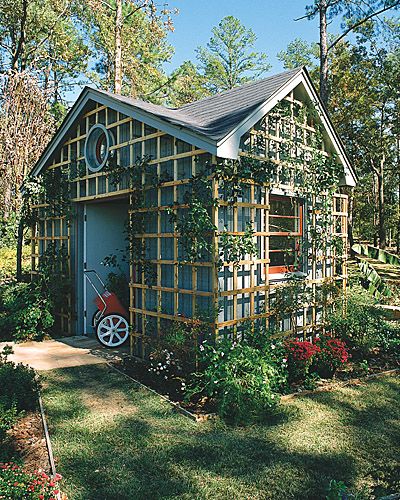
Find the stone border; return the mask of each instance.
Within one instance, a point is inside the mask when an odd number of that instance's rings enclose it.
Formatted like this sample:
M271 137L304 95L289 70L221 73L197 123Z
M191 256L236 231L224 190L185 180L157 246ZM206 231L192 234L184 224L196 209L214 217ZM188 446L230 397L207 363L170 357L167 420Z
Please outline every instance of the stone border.
M294 398L299 396L308 395L324 392L328 392L345 387L351 385L359 384L365 381L385 376L391 376L400 373L400 369L393 369L375 373L361 377L350 379L345 381L341 381L333 382L317 388L313 390L306 390L285 395L281 396L281 401L283 402Z

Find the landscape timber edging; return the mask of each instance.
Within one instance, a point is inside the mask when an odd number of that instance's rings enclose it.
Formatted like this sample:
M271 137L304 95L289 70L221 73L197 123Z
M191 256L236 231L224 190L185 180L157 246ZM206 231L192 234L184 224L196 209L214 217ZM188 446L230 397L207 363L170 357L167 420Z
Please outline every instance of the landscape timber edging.
M287 401L299 396L309 395L332 391L351 385L361 384L363 382L376 378L387 376L392 376L400 373L400 369L398 368L375 373L364 376L342 381L333 382L317 388L313 390L305 390L280 396L280 401L283 402ZM175 410L196 422L204 422L217 419L218 417L216 413L195 414L184 408L178 403L173 401L166 396L161 394L125 373L114 366L110 363L106 363L109 367L128 378L136 384L148 391L156 395L165 401L175 409Z
M202 422L215 419L217 415L213 413L205 414L199 414L193 413L188 410L184 408L177 402L172 401L171 399L164 395L158 392L134 378L122 371L117 368L112 364L107 362L106 364L111 368L120 374L125 376L136 384L148 391L156 395L165 401L170 405L178 412L196 422Z
M355 385L360 384L365 381L385 376L391 376L400 373L400 369L396 368L396 369L387 370L382 372L379 372L343 381L333 382L317 388L313 390L306 390L293 393L281 396L281 401L283 402L294 398L299 396L316 394L317 393L334 391L334 390L351 385Z
M41 415L43 429L45 437L46 445L48 453L49 462L53 479L55 479L57 473L55 463L51 442L47 424L47 422L44 410L43 402L42 400L38 382L38 376L36 373L36 381L38 393L38 397L39 407ZM60 491L56 494L57 500L61 500L61 496Z

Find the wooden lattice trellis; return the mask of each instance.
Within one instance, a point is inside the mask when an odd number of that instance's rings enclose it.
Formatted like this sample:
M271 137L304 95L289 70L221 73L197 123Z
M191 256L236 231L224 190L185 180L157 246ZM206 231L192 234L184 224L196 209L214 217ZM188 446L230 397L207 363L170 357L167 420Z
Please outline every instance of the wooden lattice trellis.
M50 169L69 167L71 180L71 202L77 204L132 195L128 176L115 186L104 171L92 173L85 167L84 146L87 133L94 124L102 124L112 132L115 140L110 149L116 164L123 167L133 167L138 157L151 156L150 167L154 169L158 177L167 172L170 180L145 188L145 203L143 207L130 206L129 214L131 218L144 213L146 220L144 233L132 235L143 243L148 261L156 267L155 283L148 284L138 263L131 259L130 268L130 322L133 327L132 342L136 354L145 355L145 339L162 333L172 321L186 321L197 314L207 314L216 332L228 332L237 335L247 320L267 326L275 313L273 303L275 290L286 284L272 278L269 271L270 205L271 186L259 186L252 182L244 182L242 196L234 204L225 200L216 179L212 180L213 196L219 200L218 205L211 208L212 221L218 229L210 237L210 252L201 262L186 262L180 247L180 235L175 231L169 212L181 216L188 207L183 203L184 193L190 178L206 164L219 161L208 153L105 106L97 105L86 112L54 158ZM296 108L305 105L292 93L285 99L291 113L284 119L274 116L274 109L251 130L243 140L253 151L256 146L261 159L268 158L277 165L277 176L274 183L278 193L285 193L294 196L294 188L302 182L298 167L293 167L289 157L297 154L296 148L311 149L310 138L315 131L312 121L306 116L301 124L295 117ZM303 235L304 247L311 256L306 263L307 284L314 289L325 282L335 280L346 284L347 270L345 254L336 256L334 249L327 255L319 255L309 237L311 227L317 227L316 194L303 196L308 224ZM71 258L71 227L63 218L46 218L45 207L39 205L40 219L33 232L32 245L32 267L35 272L40 254L44 252L48 241L66 243ZM226 230L233 235L244 235L246 222L254 223L254 237L257 242L258 254L235 264L225 262L219 269L218 258L219 233ZM347 195L337 193L334 197L331 231L342 239L347 249ZM314 303L304 306L299 314L298 334L309 335L322 320L319 304ZM71 296L66 307L60 314L63 332L73 333L74 303ZM278 146L286 141L289 145L286 149ZM75 263L70 261L69 270L75 269ZM286 331L286 323L283 318L281 328ZM214 318L212 312L219 309L219 314ZM247 154L243 145L241 155ZM322 154L327 156L330 152L323 150ZM319 199L326 194L318 193Z

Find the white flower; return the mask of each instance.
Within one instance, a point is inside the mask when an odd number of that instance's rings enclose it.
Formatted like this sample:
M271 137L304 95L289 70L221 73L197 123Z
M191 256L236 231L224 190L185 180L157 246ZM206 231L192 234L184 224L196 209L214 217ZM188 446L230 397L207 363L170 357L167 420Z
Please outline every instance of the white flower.
M221 352L221 357L225 356L224 355L224 352Z
M285 358L283 359L282 360L282 361L284 364L287 363L287 359Z
M202 345L200 345L200 351L204 351L204 346Z
M275 349L276 347L273 343L271 346L271 349Z

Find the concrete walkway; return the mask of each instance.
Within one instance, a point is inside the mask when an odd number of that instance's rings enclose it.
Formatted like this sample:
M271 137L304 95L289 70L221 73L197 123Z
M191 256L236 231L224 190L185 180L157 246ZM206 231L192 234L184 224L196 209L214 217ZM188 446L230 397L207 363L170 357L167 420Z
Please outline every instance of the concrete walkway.
M10 345L13 349L14 353L8 359L29 365L37 370L49 370L70 367L105 363L109 361L121 360L129 354L129 346L123 346L118 349L106 349L99 344L96 339L82 336L76 336L74 337L68 337L52 340L46 340L39 342L34 341L23 343L4 342L0 343L0 351L6 345Z

